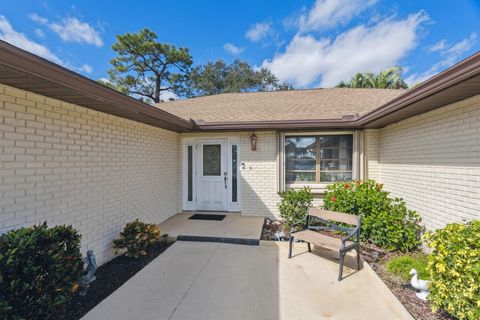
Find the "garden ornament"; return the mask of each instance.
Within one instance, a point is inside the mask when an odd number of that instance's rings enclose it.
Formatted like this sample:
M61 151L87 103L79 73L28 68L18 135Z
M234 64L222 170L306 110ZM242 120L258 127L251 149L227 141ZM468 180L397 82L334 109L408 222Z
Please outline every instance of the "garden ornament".
M80 278L79 282L79 286L81 287L80 295L85 296L88 289L90 285L96 278L94 275L97 269L97 265L95 256L92 249L87 251L86 264L87 262L86 274Z
M164 234L162 235L164 243L166 244L169 236L169 234Z
M286 237L283 231L276 231L274 235L274 239L277 241L281 241L286 240Z
M422 280L418 279L418 274L416 269L411 269L410 273L408 274L412 275L412 278L410 282L413 288L420 291L416 293L416 296L420 299L426 301L427 296L429 295L428 286L428 281L426 280Z

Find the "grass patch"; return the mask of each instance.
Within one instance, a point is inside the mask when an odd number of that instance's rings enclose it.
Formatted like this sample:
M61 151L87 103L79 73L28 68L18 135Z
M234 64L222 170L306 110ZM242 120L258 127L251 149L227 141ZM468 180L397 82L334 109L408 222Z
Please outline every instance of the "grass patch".
M411 279L411 275L409 273L411 269L416 269L418 273L419 279L429 279L429 275L427 269L428 255L421 253L415 254L408 254L394 257L388 261L386 265L387 271L397 276L403 280L407 281Z

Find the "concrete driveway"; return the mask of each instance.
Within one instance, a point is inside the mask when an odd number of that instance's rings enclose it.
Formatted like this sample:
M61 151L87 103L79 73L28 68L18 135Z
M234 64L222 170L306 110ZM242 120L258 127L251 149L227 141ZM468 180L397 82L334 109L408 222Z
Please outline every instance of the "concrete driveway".
M252 319L281 319L285 320L302 319L413 319L407 311L367 265L360 271L346 270L347 277L342 282L337 282L338 264L315 254L307 253L303 244L296 244L295 251L296 255L291 259L287 259L287 243L270 242L257 246L246 246L229 244L185 242L178 241L166 251L86 315L83 320L165 319L190 320L235 319L241 320Z

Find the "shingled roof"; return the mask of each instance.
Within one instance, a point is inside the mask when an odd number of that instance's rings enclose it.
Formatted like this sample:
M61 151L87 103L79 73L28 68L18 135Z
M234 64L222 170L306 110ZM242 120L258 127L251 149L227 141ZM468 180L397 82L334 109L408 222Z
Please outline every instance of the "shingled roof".
M356 89L339 89L341 88L252 93L227 94L163 103L156 106L149 105L104 86L99 83L0 40L0 83L95 110L177 132L186 132L224 130L298 129L353 128L380 128L392 123L480 94L480 51L435 76L408 90Z
M236 121L241 122L264 121L283 121L333 119L340 119L348 117L357 117L376 109L402 94L406 90L378 89L326 88L328 89L295 90L271 92L243 93L229 93L160 103L155 105L159 108L186 120L191 120L209 122L229 122Z

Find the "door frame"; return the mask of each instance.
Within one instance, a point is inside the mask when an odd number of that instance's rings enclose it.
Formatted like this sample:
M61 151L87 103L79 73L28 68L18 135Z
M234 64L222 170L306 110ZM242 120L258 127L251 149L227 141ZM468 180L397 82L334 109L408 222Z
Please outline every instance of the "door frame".
M198 210L197 205L197 186L200 161L199 153L201 144L210 143L214 144L221 140L227 141L227 161L226 165L227 175L227 212L240 212L241 208L241 193L240 160L241 154L240 141L240 137L236 136L230 136L224 137L220 136L191 137L182 138L181 143L182 170L181 169L182 195L182 210L189 211L194 211ZM192 147L192 190L191 199L188 198L189 193L188 174L188 148ZM232 202L232 192L233 170L236 170L237 182L237 202ZM232 168L232 146L236 144L237 152L237 163L236 168Z

